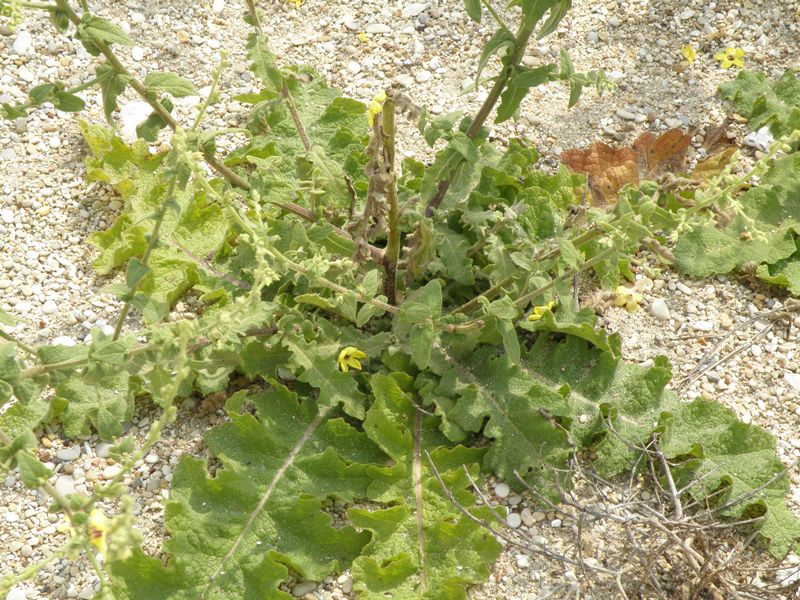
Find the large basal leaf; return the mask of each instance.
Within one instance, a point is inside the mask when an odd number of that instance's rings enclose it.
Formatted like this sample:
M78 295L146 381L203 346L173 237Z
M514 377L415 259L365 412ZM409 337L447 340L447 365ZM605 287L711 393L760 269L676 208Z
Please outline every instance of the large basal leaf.
M687 462L675 469L676 485L683 487L691 481L697 482L690 488L690 493L698 500L709 500L722 516L740 520L762 515L762 521L755 526L766 539L770 552L781 559L792 548L800 537L800 521L787 506L785 500L791 485L790 475L777 457L774 437L760 427L742 423L731 410L719 404L698 399L690 404L684 404L665 417L662 450L669 458L679 457ZM718 493L721 488L726 489L722 495Z
M426 403L434 401L443 419L442 428L450 441L459 442L468 438L469 434L481 432L493 442L484 459L484 467L516 486L520 485L514 474L515 469L526 475L543 493L553 492L552 468L563 468L571 450L564 430L555 426L540 409L556 415L568 410L563 395L527 375L493 347L485 347L458 360L439 349L433 350L431 367L441 378L438 386L422 388Z
M373 481L369 488L369 498L386 506L376 510L353 508L347 512L354 525L373 532L373 538L353 565L355 588L361 592L359 598L371 599L400 598L466 599L466 585L482 582L488 575L490 566L499 554L500 546L494 538L460 512L447 497L422 451L435 448L445 441L437 429L437 419L421 413L401 386L408 387L411 378L404 375L393 378L375 374L371 379L375 401L367 414L364 426L366 433L394 462L389 466L368 468ZM481 516L485 516L485 508L476 509L462 465L469 466L473 477L477 476L476 462L480 461L485 449L458 447L431 449L430 456L447 487L461 504Z
M583 446L593 446L598 456L594 466L604 475L618 475L631 468L639 453L630 446L642 447L657 432L665 457L679 466L673 471L680 488L692 481L698 482L689 490L699 501L707 498L724 486L728 491L712 500L719 507L735 499L743 500L720 511L721 516L740 519L763 514L765 519L756 526L768 542L770 550L775 556L783 556L800 535L800 522L785 504L790 482L787 476L775 479L784 469L775 451L775 441L769 433L757 426L742 423L732 411L718 403L699 400L684 404L666 387L671 375L669 365L664 357L656 357L654 366L650 368L627 364L587 345L584 341L571 337L559 342L541 336L527 357L525 371L554 385L569 385L565 402L568 412L563 422L576 442Z
M111 565L117 597L142 599L211 598L290 598L276 587L288 578L289 568L317 582L331 573L348 567L372 536L348 526L333 526L332 515L325 510L331 497L348 502L365 497L372 479L367 464L384 461L381 451L366 436L340 418L323 419L328 410L274 382L271 390L248 398L242 393L232 397L227 406L231 421L212 429L206 436L208 448L222 462L213 478L201 460L184 457L175 471L170 499L165 510L165 525L170 537L163 547L168 557L167 564L138 552L130 559ZM256 414L243 410L252 402Z

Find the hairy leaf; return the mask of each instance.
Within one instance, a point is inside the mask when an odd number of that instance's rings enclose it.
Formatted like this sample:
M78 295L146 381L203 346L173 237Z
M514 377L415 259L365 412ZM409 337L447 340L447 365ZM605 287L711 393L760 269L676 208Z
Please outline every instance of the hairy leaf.
M368 468L374 480L369 489L370 496L386 507L376 510L351 508L347 514L355 525L373 532L373 538L355 561L352 569L361 598L380 600L388 593L399 598L415 597L466 599L466 586L483 580L500 550L499 544L457 509L445 494L422 450L434 448L444 441L436 429L436 420L421 413L395 379L381 375L375 375L370 379L375 401L367 414L364 424L365 433L394 460L391 466ZM445 484L461 504L481 516L484 511L476 509L462 465L469 467L473 477L477 476L474 464L484 453L483 449L459 447L435 449L429 454Z
M325 420L320 417L328 411L309 398L303 399L274 382L272 389L251 398L239 393L228 402L229 422L214 428L206 436L210 451L222 462L214 477L209 476L201 460L184 457L175 471L171 496L165 511L165 525L171 536L163 547L169 558L165 567L159 558L149 558L138 551L132 558L111 565L117 597L149 599L156 593L160 599L196 598L203 592L206 598L288 598L277 586L288 579L289 568L312 580L320 580L335 570L347 568L371 537L368 532L357 532L352 526L334 527L329 512L332 498L348 501L365 496L372 480L367 465L381 457L381 452L365 436L340 418ZM251 403L256 414L242 410Z

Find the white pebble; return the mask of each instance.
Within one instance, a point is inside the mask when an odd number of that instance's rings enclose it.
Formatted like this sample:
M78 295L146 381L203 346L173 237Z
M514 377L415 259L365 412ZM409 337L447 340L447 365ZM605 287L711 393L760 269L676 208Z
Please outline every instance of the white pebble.
M791 372L784 373L784 379L787 384L795 391L800 392L800 374Z
M11 47L11 53L20 56L34 55L33 38L30 32L24 31L20 31L14 41Z
M14 221L14 212L9 209L2 209L0 212L0 219L6 224L12 224Z
M669 320L671 316L670 312L664 300L660 298L655 298L651 304L650 311L653 316L659 319L664 320Z
M703 320L696 320L691 325L694 330L704 332L710 332L713 328L713 323L709 321Z
M530 567L530 557L524 554L516 555L516 563L517 567L522 568L526 568Z
M14 587L6 594L5 600L26 600L26 594L24 590L19 587Z
M54 485L54 487L60 494L65 495L75 493L75 480L70 476L64 475L58 477Z
M763 352L763 350L761 346L757 344L753 344L750 349L750 353L756 358L761 356Z
M225 0L214 0L212 7L213 12L217 13L221 13L224 10L225 6Z
M106 480L114 478L122 469L121 465L115 464L104 468L101 474L101 477Z
M5 518L6 522L10 523L14 523L19 521L19 517L17 513L13 512L8 512L5 514Z
M416 74L415 78L416 82L420 83L424 83L430 80L432 76L431 72L426 70L421 70Z
M51 344L57 346L65 346L69 347L74 346L78 343L75 340L68 336L58 336L52 340Z
M131 52L131 58L135 61L140 62L144 57L144 50L138 46L134 46Z
M522 520L520 514L516 513L511 513L507 516L506 521L509 527L516 529L522 524Z
M502 482L495 485L494 492L497 497L502 499L507 497L510 493L510 489L509 485L504 482Z
M52 300L47 300L42 306L42 312L45 314L54 314L58 309L58 305Z
M365 27L365 32L371 34L384 34L389 33L393 30L387 25L378 23L370 23Z

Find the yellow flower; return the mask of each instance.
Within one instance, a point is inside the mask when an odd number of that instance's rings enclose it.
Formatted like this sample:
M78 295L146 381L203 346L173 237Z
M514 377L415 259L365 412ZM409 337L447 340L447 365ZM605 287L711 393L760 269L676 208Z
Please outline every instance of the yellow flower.
M366 358L366 354L362 351L354 347L344 347L340 353L337 362L340 370L345 373L351 368L361 370L362 367L359 359L363 359Z
M385 90L381 90L381 92L376 95L372 101L369 107L368 115L368 119L370 127L374 126L373 125L375 116L382 112L383 104L387 98Z
M693 63L696 58L696 53L694 49L690 44L686 44L688 45L683 46L680 51L685 59L689 64Z
M719 61L722 68L727 69L733 66L740 68L744 68L744 62L742 59L745 54L744 50L740 48L728 47L723 51L719 52L714 55L714 58Z
M90 514L87 523L89 533L90 543L97 549L99 554L105 557L107 550L107 535L109 531L111 522L107 517L104 512L98 509L94 509Z
M552 311L556 304L556 300L551 300L547 304L534 307L532 312L528 318L529 321L537 321L541 319L547 311Z
M289 0L287 1L292 2L295 4L296 8L299 8L301 5L303 0Z
M615 291L615 297L613 301L613 305L620 307L624 306L629 313L635 312L643 298L641 294L628 287L622 286L618 286Z
M363 43L368 43L369 39L365 33L366 32L360 32L357 37Z

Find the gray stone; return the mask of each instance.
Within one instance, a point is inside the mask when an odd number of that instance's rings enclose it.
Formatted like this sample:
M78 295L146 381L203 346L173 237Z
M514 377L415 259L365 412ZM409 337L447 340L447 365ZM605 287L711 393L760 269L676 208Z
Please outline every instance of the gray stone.
M57 459L63 462L70 462L76 460L80 456L81 452L81 448L78 444L60 449L56 454Z
M519 513L510 513L506 519L508 526L514 529L519 528L522 523L522 519Z
M313 592L317 587L317 583L309 581L296 584L292 589L292 594L296 597L301 597L308 593Z

